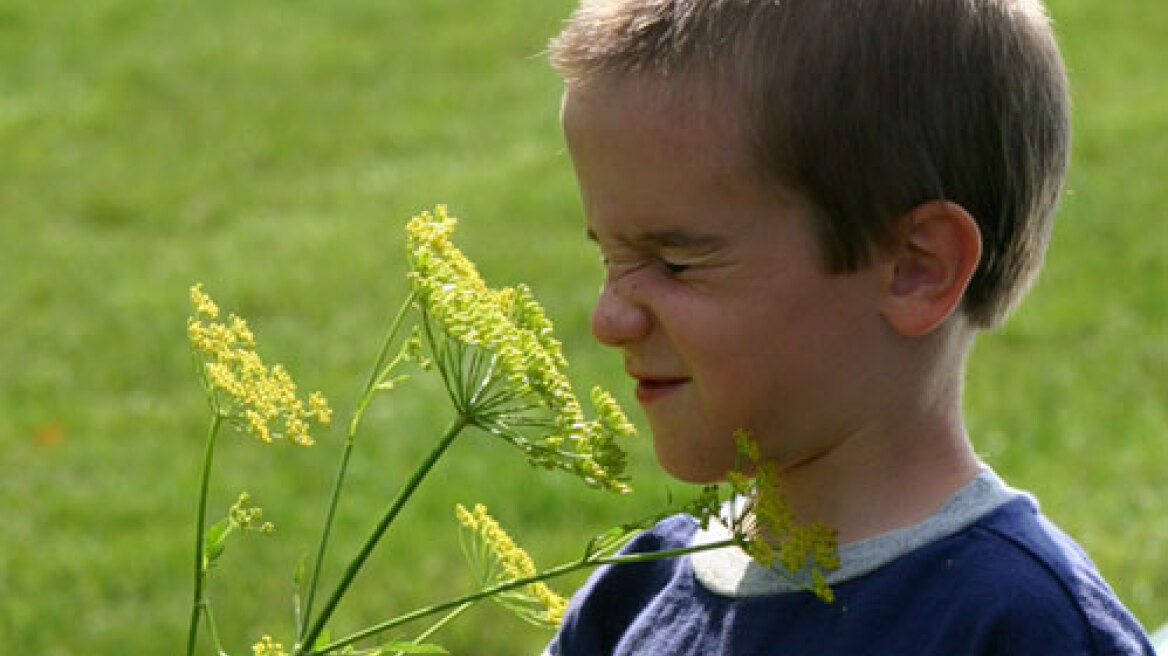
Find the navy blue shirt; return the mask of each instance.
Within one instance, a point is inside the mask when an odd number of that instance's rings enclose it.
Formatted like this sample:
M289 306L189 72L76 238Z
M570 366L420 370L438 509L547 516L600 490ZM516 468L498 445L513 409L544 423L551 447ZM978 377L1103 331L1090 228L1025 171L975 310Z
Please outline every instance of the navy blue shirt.
M564 624L548 650L555 656L861 656L976 655L1031 656L1124 655L1155 656L1139 623L1124 608L1080 547L1045 518L1029 496L1013 495L947 535L921 545L855 577L833 583L837 600L830 605L803 591L742 595L713 592L695 572L693 556L600 568L572 600ZM625 552L649 552L691 545L699 528L692 517L675 515L638 537L626 547Z

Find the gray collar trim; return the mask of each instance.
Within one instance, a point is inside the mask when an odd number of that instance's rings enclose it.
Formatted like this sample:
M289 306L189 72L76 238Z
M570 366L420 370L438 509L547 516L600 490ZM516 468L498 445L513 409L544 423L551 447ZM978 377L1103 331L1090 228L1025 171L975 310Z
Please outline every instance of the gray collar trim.
M841 567L827 575L828 584L835 585L865 575L912 551L958 532L1008 501L1024 494L1007 486L991 469L983 466L980 475L960 490L935 514L915 525L840 547ZM730 597L745 597L769 595L795 591L801 588L780 573L760 566L738 547L696 553L691 556L694 573L698 581L713 593ZM692 539L693 545L706 544L730 538L730 531L720 522L712 521L707 529L699 529Z

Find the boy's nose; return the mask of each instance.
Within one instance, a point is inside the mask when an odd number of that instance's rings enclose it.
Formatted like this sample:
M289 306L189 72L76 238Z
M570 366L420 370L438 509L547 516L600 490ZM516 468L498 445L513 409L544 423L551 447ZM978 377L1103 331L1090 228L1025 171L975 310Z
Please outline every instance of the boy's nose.
M606 282L602 288L592 314L591 327L594 337L603 344L614 347L621 347L645 338L651 332L651 318L647 310L633 298L632 291L620 282Z

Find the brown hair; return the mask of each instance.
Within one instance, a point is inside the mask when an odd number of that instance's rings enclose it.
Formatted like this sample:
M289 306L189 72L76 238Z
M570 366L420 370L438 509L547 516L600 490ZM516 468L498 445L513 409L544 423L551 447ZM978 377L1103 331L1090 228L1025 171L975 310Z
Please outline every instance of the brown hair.
M551 41L551 61L571 85L621 75L700 78L730 90L738 102L752 156L762 171L810 199L822 214L820 229L827 270L842 273L861 269L889 236L891 221L925 201L942 199L957 203L973 215L982 233L983 256L966 292L962 309L973 325L986 329L999 323L1025 291L1040 268L1067 165L1069 146L1069 104L1061 59L1040 0L584 0L561 35Z

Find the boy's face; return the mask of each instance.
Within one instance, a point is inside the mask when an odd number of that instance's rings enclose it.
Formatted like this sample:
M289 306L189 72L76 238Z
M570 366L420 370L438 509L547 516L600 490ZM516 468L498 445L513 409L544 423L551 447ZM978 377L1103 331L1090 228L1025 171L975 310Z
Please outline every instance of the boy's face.
M871 396L864 388L866 355L885 329L879 317L878 300L881 282L871 269L847 276L824 274L809 211L795 198L761 182L724 107L704 101L673 103L635 79L567 90L564 101L563 127L579 183L590 237L596 241L606 261L606 278L591 321L596 339L623 352L625 369L636 382L636 395L649 419L660 464L675 477L695 483L720 479L734 464L733 430L752 429L766 457L776 458L785 469L816 457L861 428Z

